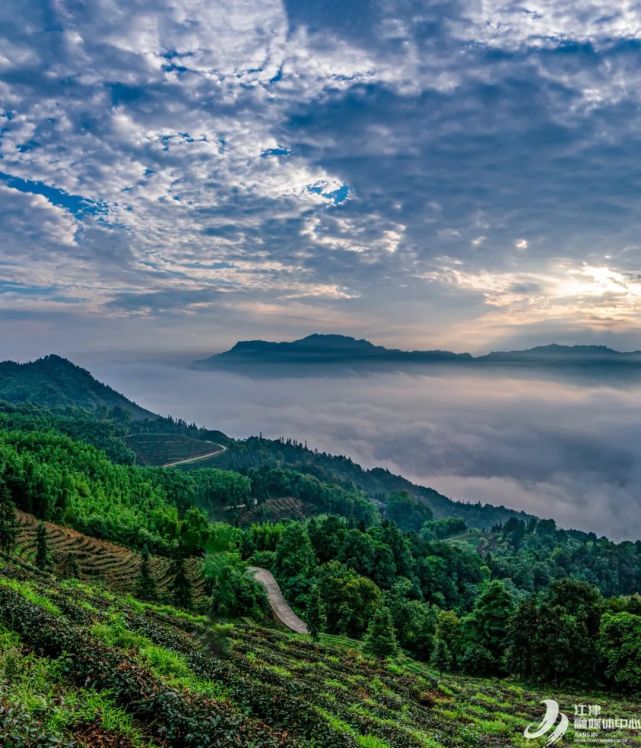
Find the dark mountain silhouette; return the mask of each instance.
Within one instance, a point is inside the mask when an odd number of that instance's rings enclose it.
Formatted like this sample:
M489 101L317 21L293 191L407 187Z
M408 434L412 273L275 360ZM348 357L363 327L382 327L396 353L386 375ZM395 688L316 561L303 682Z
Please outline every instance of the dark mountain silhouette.
M582 345L568 346L552 344L519 351L498 351L476 357L468 353L457 353L439 350L421 350L407 351L375 345L366 340L335 334L314 334L292 342L271 342L260 340L240 341L227 351L196 362L197 368L241 367L253 364L267 365L272 364L334 364L353 365L454 363L466 366L488 364L505 365L566 366L572 367L626 365L641 366L641 352L620 352L604 346L592 345Z
M313 334L302 339L291 342L270 342L258 340L237 342L231 350L194 363L200 368L253 363L281 363L312 364L335 363L436 362L449 362L459 360L472 360L470 354L458 354L448 351L433 350L427 351L406 351L378 346L366 340L335 334Z

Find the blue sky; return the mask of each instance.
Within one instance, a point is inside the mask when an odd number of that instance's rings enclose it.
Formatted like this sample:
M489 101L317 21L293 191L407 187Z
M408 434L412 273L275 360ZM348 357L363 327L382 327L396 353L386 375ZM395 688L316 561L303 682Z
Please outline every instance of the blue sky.
M240 337L292 338L314 331L351 333L388 344L476 351L545 342L603 342L622 348L641 348L638 320L641 307L641 165L640 152L641 2L553 1L274 0L91 0L10 0L0 6L0 341L5 358L87 350L196 355L224 348Z

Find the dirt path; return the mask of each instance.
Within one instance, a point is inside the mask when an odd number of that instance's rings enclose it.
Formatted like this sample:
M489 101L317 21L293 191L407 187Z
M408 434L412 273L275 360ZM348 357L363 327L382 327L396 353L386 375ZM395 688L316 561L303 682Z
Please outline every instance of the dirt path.
M226 451L226 447L222 445L218 445L218 449L212 452L201 455L194 457L179 460L168 463L161 465L165 468L200 461L221 454Z
M287 602L284 597L277 582L271 572L266 569L258 567L249 567L249 571L253 574L256 580L265 588L271 608L275 616L284 626L297 633L305 634L309 633L307 624L296 615Z

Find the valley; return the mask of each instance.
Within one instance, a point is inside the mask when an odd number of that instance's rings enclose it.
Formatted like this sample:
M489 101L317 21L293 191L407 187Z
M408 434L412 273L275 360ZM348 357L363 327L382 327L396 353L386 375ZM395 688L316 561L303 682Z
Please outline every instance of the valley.
M572 716L576 704L595 704L614 721L606 736L624 745L641 744L634 720L641 710L636 694L641 686L641 541L616 543L595 533L559 527L554 520L487 504L464 504L380 468L364 469L348 457L310 449L296 439L236 438L177 419L136 415L117 404L130 401L84 374L76 406L56 392L61 364L56 358L50 378L45 364L38 364L37 387L30 373L13 401L0 402L0 738L6 746L51 747L187 748L295 746L299 748L458 748L545 745L524 735L527 726L541 721L543 699L555 698L562 712ZM570 724L562 745L583 739L582 727Z

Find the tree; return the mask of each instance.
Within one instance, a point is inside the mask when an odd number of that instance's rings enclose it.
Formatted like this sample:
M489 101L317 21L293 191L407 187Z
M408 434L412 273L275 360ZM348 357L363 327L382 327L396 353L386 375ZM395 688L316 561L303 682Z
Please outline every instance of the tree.
M436 639L445 643L450 657L450 669L455 670L458 668L461 649L462 647L461 622L455 611L448 611L442 610L437 613Z
M354 638L361 638L366 630L369 622L378 606L381 595L379 588L369 579L357 575L354 571L337 561L331 561L318 568L318 582L322 599L326 609L327 628L330 633L347 634Z
M51 567L51 559L48 546L47 537L47 532L44 523L40 523L37 528L36 543L36 549L35 564L38 569L45 571Z
M79 577L80 571L76 556L70 552L63 557L61 562L59 563L58 570L59 575L64 578L75 578Z
M228 554L224 558L220 558L214 567L209 564L208 577L212 581L211 612L212 616L230 619L245 616L249 616L258 619L263 618L266 610L266 603L264 590L258 582L250 576L242 563Z
M605 662L606 675L615 686L631 692L637 692L641 687L641 616L625 612L616 614L606 613L601 620L598 649Z
M298 576L309 577L313 572L316 565L316 559L309 535L304 525L298 522L292 522L286 526L276 546L276 571L279 577L286 579Z
M538 676L545 680L551 680L556 683L563 680L577 680L589 682L598 677L600 664L594 653L596 649L603 604L603 600L598 590L590 584L573 579L563 579L554 583L543 599L539 611L539 620L535 644L536 652L536 671Z
M11 500L10 493L5 483L0 478L0 549L7 554L11 554L15 547L18 531L18 527L16 521L15 506Z
M176 606L187 609L190 609L192 605L192 593L191 584L186 574L184 556L179 548L174 558L172 566L173 576L173 598Z
M449 671L452 667L452 655L446 642L441 639L436 639L436 640L430 661L430 665L442 675L444 671Z
M186 511L180 527L180 532L181 536L180 541L185 555L196 555L201 553L207 544L209 538L210 528L207 518L200 508L192 506Z
M363 650L367 653L381 659L384 659L393 655L397 652L398 647L391 614L389 610L386 606L380 606L374 614L369 624L365 638Z
M420 591L409 579L401 578L395 584L392 591L386 594L386 603L391 612L399 644L402 648L411 652L413 656L422 661L429 661L433 650L436 619L435 611L427 604L418 599L409 599L410 595L420 595Z
M506 665L509 673L522 678L530 677L535 674L536 654L536 643L538 627L538 608L536 597L532 595L523 600L519 605L510 622L507 637L508 644L506 654Z
M141 554L141 560L138 577L136 585L135 593L138 598L148 601L155 601L157 597L156 583L151 573L150 562L150 554L146 545Z
M424 523L431 520L433 515L431 510L423 503L418 499L405 491L397 491L390 494L385 501L385 513L388 519L395 522L403 531L418 532Z
M466 669L479 673L486 672L497 674L504 672L504 658L509 624L514 608L514 602L511 594L503 582L496 580L491 582L483 592L478 597L472 614L465 619L465 626L468 632L470 641L468 645L471 649L464 658Z
M324 630L326 625L326 618L325 609L323 605L318 585L314 585L309 596L307 619L308 627L311 635L314 641L318 641L320 632Z
M311 579L316 567L316 559L309 535L304 525L298 522L292 522L286 526L276 546L275 573L290 604L304 611L307 606L307 599L311 586Z

